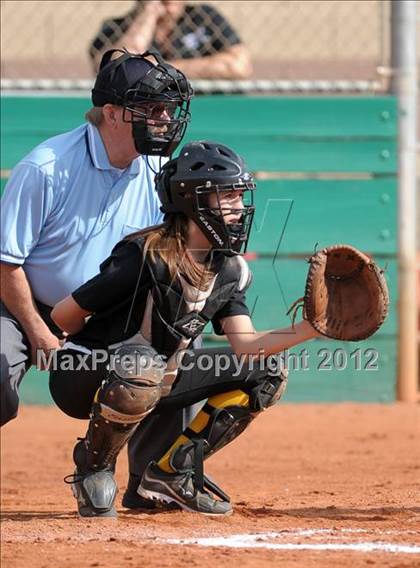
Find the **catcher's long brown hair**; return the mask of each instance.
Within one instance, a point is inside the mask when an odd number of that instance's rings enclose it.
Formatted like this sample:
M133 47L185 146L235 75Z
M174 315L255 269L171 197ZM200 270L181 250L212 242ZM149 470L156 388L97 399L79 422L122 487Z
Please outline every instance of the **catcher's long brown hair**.
M187 250L188 228L188 218L184 215L180 213L168 214L163 224L141 230L127 236L126 240L133 240L141 235L145 238L144 255L148 254L154 263L159 256L167 265L172 280L181 274L195 287L202 290L206 290L211 280L214 276L211 266L202 264L196 261Z

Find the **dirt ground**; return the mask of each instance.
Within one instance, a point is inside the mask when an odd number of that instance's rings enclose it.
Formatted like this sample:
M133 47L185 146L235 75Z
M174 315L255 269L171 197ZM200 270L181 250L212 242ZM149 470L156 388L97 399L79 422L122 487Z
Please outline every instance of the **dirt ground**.
M52 407L22 407L18 418L2 429L1 466L2 545L1 550L2 568L27 567L35 568L96 566L104 568L145 566L149 567L222 566L249 568L304 566L350 567L371 565L406 568L420 566L420 405L304 404L284 404L264 412L238 440L207 462L207 470L231 496L235 507L234 515L224 520L182 512L139 513L122 509L120 504L127 477L125 452L119 458L118 480L120 488L118 499L119 518L115 520L82 520L77 517L69 486L63 484L63 477L72 472L71 452L75 437L84 433L85 424L68 418ZM214 538L212 542L199 539Z

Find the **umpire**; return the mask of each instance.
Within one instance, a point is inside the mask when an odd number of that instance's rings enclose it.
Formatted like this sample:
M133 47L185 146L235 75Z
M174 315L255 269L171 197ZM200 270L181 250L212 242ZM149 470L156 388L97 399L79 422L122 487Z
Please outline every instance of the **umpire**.
M132 54L125 51L111 50L104 54L92 93L93 106L86 114L87 122L74 130L47 140L30 152L13 170L1 203L0 267L1 271L1 426L17 416L19 401L18 387L30 366L47 358L49 353L60 346L61 332L50 319L51 307L98 272L99 265L110 253L115 243L133 231L160 223L162 216L154 184L154 177L160 166L161 156L170 156L180 142L187 126L192 89L186 77L174 67L164 62L158 53Z

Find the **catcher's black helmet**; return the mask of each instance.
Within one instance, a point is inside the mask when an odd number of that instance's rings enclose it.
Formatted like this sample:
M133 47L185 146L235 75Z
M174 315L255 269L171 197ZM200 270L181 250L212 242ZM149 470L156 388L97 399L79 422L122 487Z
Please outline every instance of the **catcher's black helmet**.
M182 213L195 222L206 236L215 249L220 250L229 255L245 252L251 227L254 210L252 191L255 187L252 176L248 171L243 160L236 152L222 144L206 141L198 141L187 144L182 148L179 157L167 162L156 177L156 188L162 204L161 210L165 213ZM220 197L221 192L230 192L234 190L244 192L244 202L247 197L247 203L240 210L221 208ZM233 223L226 223L224 216L231 212L240 213L240 218ZM216 193L218 206L211 206L209 196Z
M191 85L183 73L164 61L158 51L150 50L142 54L134 54L123 50L113 49L106 52L103 56L92 93L93 106L103 106L108 103L124 107L123 120L132 123L133 135L136 149L140 154L167 156L171 155L181 141L190 117L189 107L193 92ZM147 57L154 57L156 64L152 63ZM122 54L118 58L113 58L116 53Z

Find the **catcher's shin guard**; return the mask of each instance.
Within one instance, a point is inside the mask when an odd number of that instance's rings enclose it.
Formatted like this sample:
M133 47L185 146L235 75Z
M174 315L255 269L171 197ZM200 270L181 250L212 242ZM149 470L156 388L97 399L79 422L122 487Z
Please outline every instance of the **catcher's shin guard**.
M120 350L121 361L125 355L132 358L129 362L135 362L136 357L143 357L141 368L129 366L128 370L122 368L118 361L96 393L86 437L75 445L73 457L76 467L76 473L70 481L73 485L73 491L78 501L79 513L83 516L109 516L113 511L113 505L117 490L113 476L113 472L117 456L142 419L154 409L160 398L164 367L160 360L151 358L157 355L151 348L140 346L123 346Z
M243 432L256 415L277 402L281 397L285 390L287 382L287 373L281 372L279 376L269 376L266 371L259 371L249 374L244 390L236 390L211 397L198 414L191 424L175 442L158 463L159 467L163 470L169 472L176 470L177 454L187 448L192 460L194 460L194 451L189 447L198 440L202 441L204 459L224 447Z

